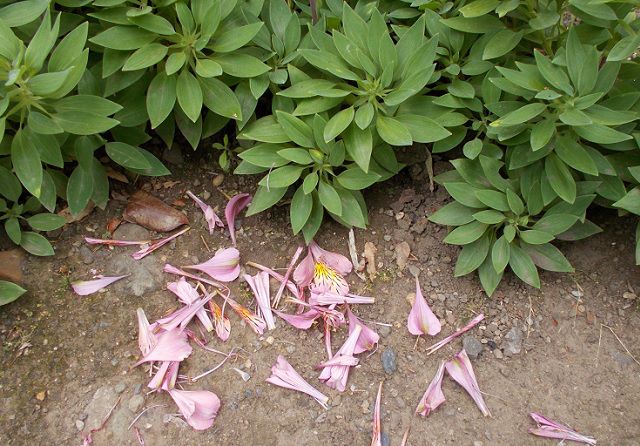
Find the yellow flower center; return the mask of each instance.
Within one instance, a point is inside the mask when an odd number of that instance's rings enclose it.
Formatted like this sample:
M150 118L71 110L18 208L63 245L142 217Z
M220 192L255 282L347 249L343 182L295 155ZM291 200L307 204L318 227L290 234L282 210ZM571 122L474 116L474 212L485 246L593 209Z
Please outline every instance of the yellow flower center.
M347 293L349 288L344 278L336 271L324 263L320 262L316 262L314 269L314 284L318 287L331 292L343 295Z

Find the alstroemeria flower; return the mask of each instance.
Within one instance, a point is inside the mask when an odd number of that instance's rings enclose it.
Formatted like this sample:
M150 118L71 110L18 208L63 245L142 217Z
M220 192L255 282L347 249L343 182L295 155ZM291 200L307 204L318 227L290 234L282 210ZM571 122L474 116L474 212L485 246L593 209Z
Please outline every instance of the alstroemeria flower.
M320 365L323 369L319 377L320 380L330 387L342 392L345 390L349 372L351 366L357 365L357 359L353 357L356 344L362 330L361 326L356 325L354 329L349 335L347 339L343 345L330 360L325 363Z
M178 328L180 331L184 330L193 317L200 312L204 312L204 305L211 300L212 295L206 295L205 297L199 298L191 304L184 307L167 316L156 321L161 328L168 331ZM208 316L205 313L205 315L208 320ZM209 319L209 324L211 323Z
M541 437L558 439L563 440L569 440L590 445L596 445L596 439L580 434L568 427L534 412L530 413L530 415L537 424L537 428L530 428L529 433Z
M174 389L168 390L168 392L178 407L188 424L197 430L205 430L212 426L220 407L220 401L217 395L209 391L189 391Z
M222 221L217 215L212 207L203 201L190 191L186 191L187 195L194 200L194 201L200 208L204 214L206 221L208 225L209 233L212 235L217 225L219 227L224 227L224 223Z
M147 355L155 346L157 343L157 336L153 333L153 329L156 324L150 325L146 316L142 308L137 308L136 312L138 321L139 333L138 342L140 350L143 356Z
M223 341L228 340L230 333L231 328L230 321L218 304L211 300L209 304L210 309L213 316L214 323L217 336Z
M219 249L212 258L202 264L186 266L183 268L195 269L204 272L216 280L224 282L230 282L236 279L240 273L240 269L239 260L240 256L239 251L235 248Z
M233 245L236 246L235 227L235 219L238 214L247 206L251 203L252 199L250 195L246 193L240 193L231 198L228 202L225 208L225 219L226 219L230 235Z
M167 289L177 295L181 302L188 306L193 304L199 301L200 295L197 290L182 277L176 282L171 282L167 284ZM204 308L200 308L196 313L196 315L204 327L209 332L214 330L213 324L209 316Z
M349 274L352 269L352 263L343 255L325 250L319 247L313 240L309 245L308 250L308 254L296 268L293 274L295 282L300 286L304 287L309 286L313 283L312 288L320 292L328 291L333 293L345 295L349 292L349 286L343 276Z
M282 355L278 355L276 363L271 368L272 375L265 381L275 385L304 393L314 398L323 408L328 409L327 403L329 398L323 394L312 386L298 374Z
M463 349L451 360L446 363L445 366L448 373L455 381L463 387L476 403L484 416L489 416L491 415L485 403L477 382L471 363L465 350Z
M173 329L175 330L161 332L158 336L156 345L136 363L132 366L135 367L145 362L166 361L181 361L188 357L192 352L192 348L189 344L187 339L186 332Z
M463 328L459 329L452 334L433 345L427 349L427 356L435 352L454 339L473 328L477 324L484 319L484 314L480 314L475 317L466 325Z
M375 303L375 298L371 297L354 295L355 294L340 294L328 291L322 292L318 292L314 289L312 291L308 302L313 305L318 305L325 306L339 304L371 304Z
M264 320L267 326L267 330L271 330L275 328L275 323L271 307L269 276L267 272L259 272L254 277L247 274L243 275L246 281L253 293L257 302L259 310L259 314Z
M427 416L438 407L445 402L445 397L441 389L445 368L445 362L442 362L439 367L434 377L416 408L415 413L425 417Z
M79 295L84 296L92 294L121 279L130 275L126 274L127 275L108 277L110 276L96 276L97 278L93 280L83 281L79 281L71 282L71 286L74 292Z
M434 336L441 331L441 323L429 307L421 291L418 278L416 276L416 293L413 305L408 317L407 326L410 333L417 336L428 334Z
M262 335L266 327L266 324L263 318L253 313L248 309L231 298L227 296L223 296L225 300L232 308L257 334Z
M347 316L349 320L349 333L353 332L356 326L361 326L361 332L356 344L354 351L354 354L358 354L368 350L372 350L378 343L379 339L379 335L372 329L367 326L347 307Z
M374 410L373 426L372 439L371 446L382 446L381 435L381 395L383 383L384 382L380 382L375 403Z

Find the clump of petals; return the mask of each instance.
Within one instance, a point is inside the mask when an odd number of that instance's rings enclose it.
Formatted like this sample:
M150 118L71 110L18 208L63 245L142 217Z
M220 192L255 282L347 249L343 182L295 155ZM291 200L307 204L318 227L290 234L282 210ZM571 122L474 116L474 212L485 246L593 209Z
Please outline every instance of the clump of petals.
M356 344L354 351L354 354L358 354L375 348L379 341L379 335L372 329L366 325L347 307L347 314L349 321L349 333L352 333L356 326L361 326L361 332Z
M275 328L275 322L271 307L269 281L269 274L263 271L262 271L253 276L246 274L243 276L250 287L256 299L260 313L266 324L268 330L271 330Z
M276 362L272 367L272 374L266 381L275 385L304 393L314 398L323 408L328 409L327 403L329 398L323 394L312 386L298 374L282 355L279 355Z
M345 391L349 372L351 366L357 365L357 359L353 357L356 344L362 330L361 326L356 325L343 345L330 360L319 366L324 368L318 378L330 387L335 389L341 392Z
M156 345L135 364L134 367L146 362L165 361L181 361L187 358L192 353L192 348L188 342L186 332L173 329L175 330L165 331L158 335Z
M596 439L578 433L572 429L537 413L533 412L529 414L537 424L537 428L530 428L528 433L542 437L564 440L569 440L582 443L589 445L596 445Z

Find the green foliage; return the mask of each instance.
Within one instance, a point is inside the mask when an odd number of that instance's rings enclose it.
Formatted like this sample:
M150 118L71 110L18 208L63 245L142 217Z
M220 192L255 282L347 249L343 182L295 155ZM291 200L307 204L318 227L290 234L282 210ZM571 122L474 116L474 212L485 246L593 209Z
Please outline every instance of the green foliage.
M26 290L14 283L3 280L0 280L0 306L5 305L12 302L26 292Z

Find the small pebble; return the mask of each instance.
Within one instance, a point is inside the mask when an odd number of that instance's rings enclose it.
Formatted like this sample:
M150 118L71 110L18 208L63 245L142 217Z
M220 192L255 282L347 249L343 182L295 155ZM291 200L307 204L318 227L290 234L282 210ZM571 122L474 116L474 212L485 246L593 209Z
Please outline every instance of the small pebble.
M115 391L118 393L122 393L126 389L126 385L124 383L120 383L115 386Z
M212 183L214 187L218 187L223 183L225 176L222 174L218 174L220 175L216 175L212 180Z
M135 395L129 400L128 404L128 408L134 413L137 413L144 403L144 397L141 395Z
M81 420L77 419L76 421L75 419L75 425L78 431L82 431L84 429L85 423Z
M502 359L504 357L503 354L501 350L496 348L493 351L494 354L497 359Z
M381 358L384 371L388 374L393 374L397 369L396 355L394 351L391 347L387 347L383 352Z

